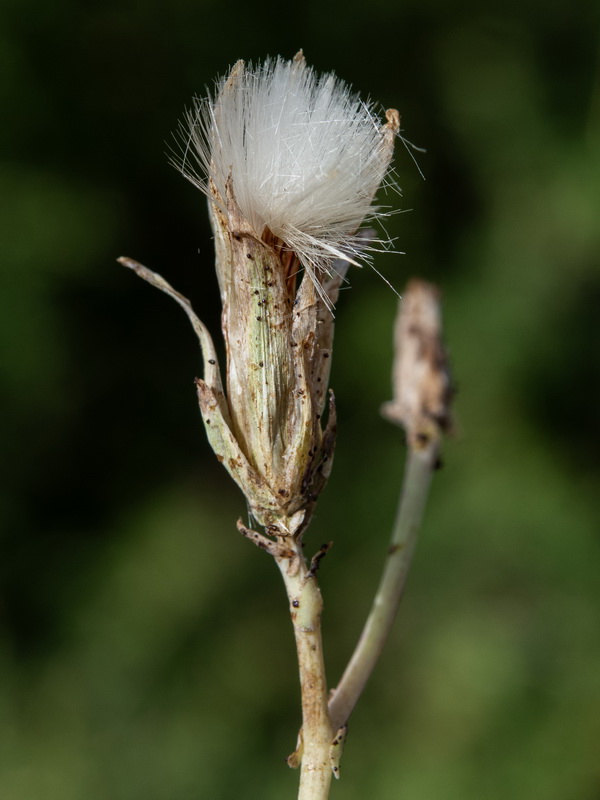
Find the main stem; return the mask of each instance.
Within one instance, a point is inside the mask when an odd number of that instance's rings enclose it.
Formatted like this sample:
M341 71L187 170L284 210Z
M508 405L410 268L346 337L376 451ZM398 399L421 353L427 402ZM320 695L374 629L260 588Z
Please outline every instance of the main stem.
M327 706L328 696L321 633L321 615L323 604L322 597L313 571L308 568L299 543L293 542L293 552L287 556L277 556L276 560L283 577L289 601L298 657L302 705L302 729L297 752L290 757L292 765L294 760L301 760L301 773L298 800L328 800L332 774L330 751L334 736Z
M421 449L409 448L403 485L391 539L383 572L372 608L352 657L329 703L329 713L332 726L335 731L347 722L375 666L391 630L404 589L428 493L433 469L437 460L438 442L431 442Z

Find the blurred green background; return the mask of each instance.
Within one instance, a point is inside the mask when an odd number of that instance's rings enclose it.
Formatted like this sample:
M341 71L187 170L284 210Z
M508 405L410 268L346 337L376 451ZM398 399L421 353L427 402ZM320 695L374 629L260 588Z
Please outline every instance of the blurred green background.
M205 199L168 166L164 152L185 106L236 59L294 54L300 46L318 70L334 70L364 95L401 111L406 138L428 150L418 158L425 182L400 144L395 162L405 211L388 225L405 255L379 256L375 265L399 291L413 274L437 281L443 289L447 335L457 386L457 436L447 443L396 631L352 720L342 773L331 794L340 800L598 800L600 796L600 571L598 498L600 241L600 152L599 5L591 0L463 3L423 0L250 5L209 1L3 0L0 11L1 264L0 367L3 390L0 624L0 796L5 800L281 800L295 796L297 777L282 760L294 747L299 718L295 655L281 580L269 558L241 538L233 526L245 502L209 451L196 406L193 378L201 371L195 338L180 308L115 264L117 255L131 255L164 274L192 303L216 336L220 324ZM339 302L333 377L341 417L335 469L307 538L309 551L332 538L336 545L321 568L329 678L334 686L361 628L385 553L404 457L403 437L378 416L379 405L390 397L391 330L397 298L371 270L361 270Z

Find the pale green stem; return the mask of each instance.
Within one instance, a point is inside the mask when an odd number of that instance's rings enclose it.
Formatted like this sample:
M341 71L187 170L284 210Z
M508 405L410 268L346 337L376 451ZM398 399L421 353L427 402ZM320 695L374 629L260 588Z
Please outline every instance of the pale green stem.
M297 752L289 758L290 766L300 762L301 773L298 800L327 800L332 776L332 767L330 757L331 747L334 736L327 708L327 688L321 634L321 614L323 602L316 578L308 569L299 544L294 542L295 551L291 557L275 556L284 580L289 601L298 657L302 705L302 731Z
M329 703L329 716L334 731L347 722L375 666L391 630L403 592L427 498L432 472L435 467L438 451L437 442L432 442L420 449L409 448L404 480L391 540L381 580L371 610L351 659Z

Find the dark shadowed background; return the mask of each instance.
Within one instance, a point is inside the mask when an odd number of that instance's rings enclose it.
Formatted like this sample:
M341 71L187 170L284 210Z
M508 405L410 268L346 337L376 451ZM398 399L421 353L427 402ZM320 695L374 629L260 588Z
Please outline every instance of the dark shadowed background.
M159 271L190 299L217 338L220 314L205 199L168 165L164 153L186 105L238 58L291 57L300 46L318 70L333 70L364 95L401 111L405 137L428 151L418 156L425 182L401 145L395 157L403 210L388 226L405 255L380 255L375 266L400 291L412 274L435 280L443 289L447 335L457 386L457 436L446 444L397 628L355 715L333 800L598 800L600 796L600 570L598 497L600 244L599 5L583 0L482 3L423 0L286 4L158 1L4 0L0 9L0 177L2 442L0 608L0 796L5 800L279 800L295 797L297 777L282 760L293 749L300 719L295 658L283 587L271 559L238 536L233 523L245 511L243 499L209 450L196 406L193 379L202 369L193 333L180 308L114 262L126 254ZM362 626L386 548L404 457L402 435L379 417L379 405L390 397L391 330L397 298L375 272L355 269L338 305L333 377L341 417L335 469L307 538L309 551L332 538L336 545L321 567L329 679L334 686Z

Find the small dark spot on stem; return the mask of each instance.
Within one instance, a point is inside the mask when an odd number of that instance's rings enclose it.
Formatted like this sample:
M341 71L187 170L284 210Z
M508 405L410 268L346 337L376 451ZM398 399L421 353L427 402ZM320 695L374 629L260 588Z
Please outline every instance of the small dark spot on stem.
M292 602L292 606L295 608L299 608L300 604L299 600L296 597Z
M329 358L329 354L330 355L328 351L325 351L323 354L323 358Z
M246 257L250 260L254 260L252 254L248 253L247 252Z
M257 322L258 321L261 321L262 319L262 318L260 315L256 317Z
M209 359L208 362L209 364L214 365L216 363L215 359Z

